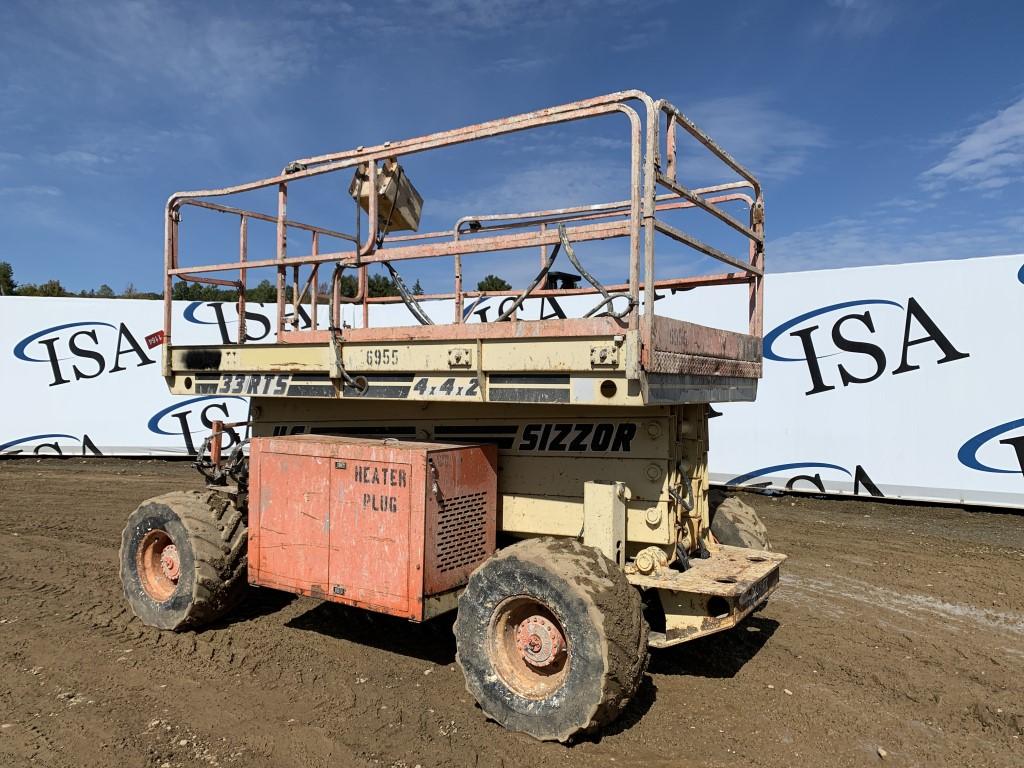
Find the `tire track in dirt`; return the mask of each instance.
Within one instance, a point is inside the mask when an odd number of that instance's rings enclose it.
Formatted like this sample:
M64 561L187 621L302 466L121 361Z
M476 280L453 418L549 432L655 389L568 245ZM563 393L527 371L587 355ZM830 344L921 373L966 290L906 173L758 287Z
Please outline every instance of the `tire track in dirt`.
M93 583L77 574L67 572L52 574L52 580L43 580L24 574L14 572L9 565L0 564L0 590L9 590L15 594L22 593L40 597L43 601L40 605L62 622L70 622L76 625L75 631L96 631L119 643L130 641L166 651L178 651L182 662L198 656L203 662L220 661L227 655L229 664L217 664L221 671L252 671L242 663L234 664L235 656L232 647L232 638L222 633L210 633L208 638L192 634L163 634L142 626L129 611L120 596L107 588L96 589Z
M488 723L466 693L453 659L450 623L415 624L261 590L226 622L198 633L166 634L145 628L125 609L117 577L117 542L129 511L147 497L200 486L199 479L182 463L78 461L0 461L0 727L0 764L70 766L199 765L292 766L532 766L536 768L702 766L877 765L880 745L890 765L1017 765L1024 731L1021 624L1024 613L1024 518L941 508L793 498L748 498L766 520L775 547L789 554L782 586L765 611L734 631L653 654L649 676L623 718L600 737L568 748L535 742Z
M1024 636L1024 613L995 611L963 603L952 603L922 594L905 593L871 584L857 579L839 577L829 580L787 575L781 578L787 589L780 592L780 599L786 601L810 600L820 605L833 603L837 597L873 608L880 608L925 623L933 623L936 616L957 626L956 631L976 629L980 627L992 631L1001 631L1013 636ZM947 626L947 631L954 628Z

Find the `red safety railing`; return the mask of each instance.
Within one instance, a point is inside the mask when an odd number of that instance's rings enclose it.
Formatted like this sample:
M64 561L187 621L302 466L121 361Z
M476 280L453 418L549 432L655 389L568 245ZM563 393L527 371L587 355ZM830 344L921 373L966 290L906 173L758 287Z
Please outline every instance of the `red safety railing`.
M417 310L419 300L445 299L454 301L452 324L463 324L465 301L483 296L514 296L517 308L526 298L602 293L606 298L599 306L621 318L629 328L641 328L649 350L655 301L641 302L641 295L660 289L748 283L749 334L761 336L764 251L764 212L762 190L756 179L670 103L654 100L641 91L626 91L444 132L349 151L299 159L289 164L280 175L232 187L177 193L168 200L166 215L164 332L169 347L172 339L171 295L175 279L237 288L239 317L238 343L244 343L247 271L270 267L276 270L277 338L280 342L318 340L326 333L343 335L340 313L342 303L361 305L364 328L369 326L371 304L405 302L422 324L434 322ZM360 237L362 210L355 204L355 235L288 219L288 187L314 176L359 169L366 173L371 191L377 189L378 163L436 149L522 131L615 114L627 117L630 146L629 199L593 205L525 212L464 216L449 230L380 237L377 195L369 196L365 237ZM185 267L179 261L181 207L194 206L239 217L238 260ZM541 274L526 290L490 291L465 290L461 279L463 257L515 249L540 249ZM392 271L399 261L449 257L453 262L453 289L446 293L371 297L367 288L369 265L382 264ZM575 258L570 244L612 238L629 238L628 282L602 287ZM677 133L682 128L741 179L691 190L680 182ZM655 232L732 267L735 271L712 275L655 277ZM743 255L725 253L659 218L658 214L682 208L704 212L741 235L750 245ZM589 283L586 287L548 287L542 277L558 249L563 247ZM225 205L211 200L277 187L277 216ZM249 219L276 224L276 247L272 258L250 259L248 240ZM317 317L320 266L331 265L330 328L319 329ZM296 230L310 234L310 251L301 255L289 254L289 233ZM342 296L341 277L346 268L357 271L356 296ZM309 296L310 330L298 333L300 308ZM738 219L721 206L736 202L744 203L745 220ZM349 244L346 250L325 249L324 237ZM211 275L237 270L236 281ZM302 268L309 270L305 280L300 280Z

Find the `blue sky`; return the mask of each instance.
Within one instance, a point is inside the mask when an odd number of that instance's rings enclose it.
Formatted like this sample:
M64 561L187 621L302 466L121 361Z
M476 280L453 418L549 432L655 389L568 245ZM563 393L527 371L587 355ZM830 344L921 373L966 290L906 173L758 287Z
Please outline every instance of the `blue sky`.
M1024 67L1020 55L1024 5L1018 2L894 2L846 0L732 3L444 0L440 2L179 2L142 0L15 2L0 5L0 259L12 262L20 283L58 278L73 291L101 284L157 289L160 281L163 203L171 192L270 176L295 157L399 139L626 88L639 88L672 101L763 179L767 203L768 269L780 271L1024 252ZM597 202L618 190L621 134L589 130L557 133L550 147L518 138L483 155L475 149L409 171L426 198L425 224L448 227L459 212ZM204 260L230 260L215 240L204 246ZM344 194L342 181L322 187L327 201ZM337 220L335 209L321 202L308 210ZM317 223L349 229L348 222L320 219Z

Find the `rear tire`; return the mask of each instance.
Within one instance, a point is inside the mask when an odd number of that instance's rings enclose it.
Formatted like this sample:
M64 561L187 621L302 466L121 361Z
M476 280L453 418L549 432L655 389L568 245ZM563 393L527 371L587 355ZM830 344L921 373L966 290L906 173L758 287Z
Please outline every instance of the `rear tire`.
M161 629L179 631L199 628L221 617L241 599L247 586L247 526L244 516L225 494L209 491L189 491L172 493L146 500L131 514L122 535L120 554L120 575L125 595L133 612L145 624Z
M770 551L771 547L767 529L753 508L735 496L731 496L724 499L713 512L711 531L720 544Z
M465 676L467 688L490 718L510 730L524 732L538 739L565 741L580 733L594 730L616 719L636 692L646 670L648 629L642 614L639 592L630 585L621 569L597 550L572 539L537 538L519 542L497 553L474 571L461 598L454 630L458 649L456 659Z

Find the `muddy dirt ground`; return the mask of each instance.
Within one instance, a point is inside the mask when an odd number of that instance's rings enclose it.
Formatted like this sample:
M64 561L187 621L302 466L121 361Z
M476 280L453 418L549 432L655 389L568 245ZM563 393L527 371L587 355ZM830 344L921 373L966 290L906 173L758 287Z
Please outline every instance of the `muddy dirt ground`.
M654 766L1024 765L1024 516L949 508L793 498L748 497L767 522L776 549L790 554L780 590L764 610L731 632L653 654L648 677L622 720L600 737L571 746L538 743L487 722L468 695L456 666L449 620L419 626L269 591L257 591L229 621L200 633L167 634L144 627L126 611L117 576L117 548L124 519L141 500L170 490L199 486L199 478L185 463L21 459L0 462L0 765L7 766L477 766Z

